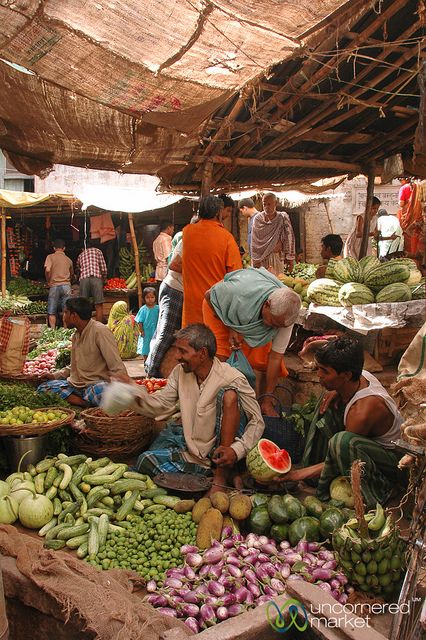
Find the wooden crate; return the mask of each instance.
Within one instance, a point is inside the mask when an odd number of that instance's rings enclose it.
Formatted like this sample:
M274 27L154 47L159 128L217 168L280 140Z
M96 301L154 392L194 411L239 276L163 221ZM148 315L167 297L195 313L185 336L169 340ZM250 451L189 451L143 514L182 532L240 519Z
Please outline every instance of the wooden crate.
M382 365L390 365L398 363L402 355L412 341L419 329L416 327L403 327L401 328L389 328L381 329L378 333L374 351L374 358Z

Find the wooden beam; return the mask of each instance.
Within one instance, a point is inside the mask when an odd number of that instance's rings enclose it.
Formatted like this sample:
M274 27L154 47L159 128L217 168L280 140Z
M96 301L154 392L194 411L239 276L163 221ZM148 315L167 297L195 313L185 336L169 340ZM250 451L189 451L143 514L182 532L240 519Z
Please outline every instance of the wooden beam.
M1 212L1 293L4 298L6 291L6 284L7 262L7 255L6 232L6 209L2 207Z
M371 164L368 170L367 199L366 200L365 211L363 228L361 244L360 251L358 258L359 259L366 256L368 248L370 228L370 222L371 218L370 214L371 210L373 194L374 194L375 178L375 165Z
M129 228L133 249L135 260L135 268L137 284L138 302L139 308L141 308L143 303L142 290L141 277L139 259L139 251L134 226L133 213L128 213Z
M204 165L201 186L201 197L205 197L205 196L209 195L211 189L212 181L213 170L214 166L211 158L209 158Z
M258 167L280 168L287 167L316 168L320 169L322 168L333 169L351 172L361 172L361 165L353 163L343 162L331 160L291 158L268 160L263 160L256 158L237 158L226 156L221 156L215 155L210 158L214 164L229 165L229 166ZM195 156L191 161L199 164L205 162L204 156Z

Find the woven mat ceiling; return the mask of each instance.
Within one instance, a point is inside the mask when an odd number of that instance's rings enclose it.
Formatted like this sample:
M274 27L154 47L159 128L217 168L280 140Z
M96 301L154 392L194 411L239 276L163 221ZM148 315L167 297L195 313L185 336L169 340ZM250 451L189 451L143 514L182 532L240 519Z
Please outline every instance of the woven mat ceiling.
M23 69L0 62L0 144L18 170L28 174L41 175L55 163L139 173L157 173L169 179L183 168L186 156L199 144L198 129L233 93L274 64L288 57L331 19L337 19L359 2L346 3L341 0L116 0L6 0L0 3L0 58Z

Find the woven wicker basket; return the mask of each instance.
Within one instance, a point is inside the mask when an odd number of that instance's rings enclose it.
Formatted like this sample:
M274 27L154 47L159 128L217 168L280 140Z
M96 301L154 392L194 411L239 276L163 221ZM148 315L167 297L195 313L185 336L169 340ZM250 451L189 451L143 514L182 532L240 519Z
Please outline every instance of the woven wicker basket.
M44 413L48 413L52 411L59 410L67 415L63 419L44 423L39 423L35 424L31 423L19 425L14 425L0 424L0 436L32 436L43 435L72 422L75 416L75 411L61 407L49 407L47 408L37 409L35 410Z
M85 453L102 456L107 455L111 457L136 454L151 441L154 425L154 420L128 411L116 416L109 416L99 409L91 408L81 412L80 417L85 421L86 429L82 432L75 433L74 442L75 447Z

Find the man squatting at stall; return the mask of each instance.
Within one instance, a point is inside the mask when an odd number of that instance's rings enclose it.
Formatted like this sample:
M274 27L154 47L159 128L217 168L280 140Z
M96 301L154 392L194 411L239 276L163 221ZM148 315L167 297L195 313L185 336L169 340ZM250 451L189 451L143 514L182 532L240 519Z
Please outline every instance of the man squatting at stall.
M264 424L255 394L244 375L234 368L216 358L216 340L211 330L203 324L192 324L176 333L174 346L178 349L179 363L173 370L165 387L150 396L143 386L133 385L135 399L130 408L143 415L163 419L174 415L179 403L182 425L170 422L156 439L149 449L140 455L137 462L137 470L152 476L162 472L181 472L208 475L213 472L213 490L232 481L231 474L237 473L236 463L243 458L262 436L264 429ZM237 486L239 478L234 476L234 481Z
M316 278L321 278L325 277L329 260L331 259L338 260L342 259L343 241L339 234L329 234L321 238L321 257L325 263L318 267L316 274Z
M394 401L375 376L363 370L364 358L362 346L348 335L331 340L315 353L320 383L330 392L318 406L316 415L308 432L301 469L295 469L278 479L285 481L299 481L319 478L316 493L321 500L329 500L329 486L334 477L350 475L351 463L360 458L365 464L362 477L362 492L367 508L373 508L377 502L384 504L389 498L397 478L399 457L391 443L400 437L400 428L403 420Z
M43 376L49 380L38 386L38 392L51 392L57 394L71 404L83 407L99 405L104 390L111 377L120 374L120 379L129 381L125 367L120 357L116 340L109 328L101 323L92 319L92 304L86 297L67 298L63 316L65 327L77 329L72 338L70 366L52 373L48 373Z

